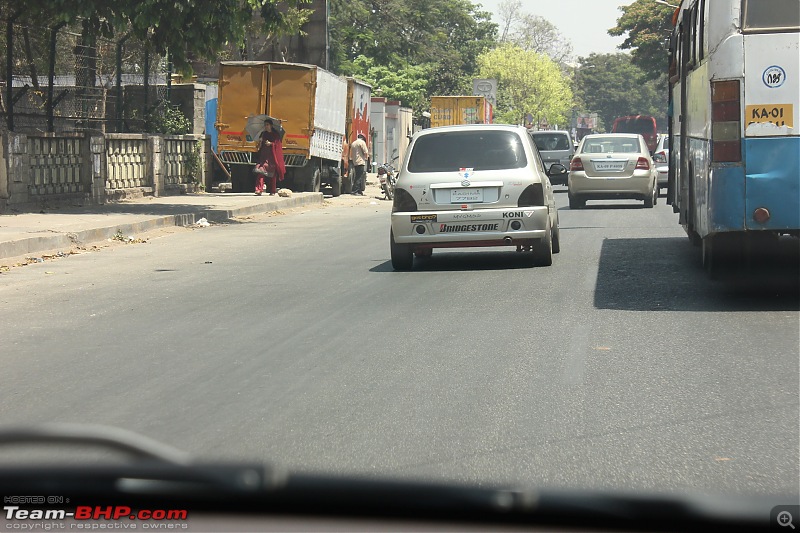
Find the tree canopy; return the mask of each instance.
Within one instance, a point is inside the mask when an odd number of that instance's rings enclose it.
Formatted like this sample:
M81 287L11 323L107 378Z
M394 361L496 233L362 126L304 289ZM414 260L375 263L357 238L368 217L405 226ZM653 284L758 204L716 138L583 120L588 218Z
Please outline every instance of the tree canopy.
M212 59L229 42L241 43L254 12L260 15L263 30L269 32L285 26L295 13L290 11L307 0L217 0L210 2L195 0L82 0L29 0L23 3L10 0L3 0L0 4L6 16L13 14L39 22L46 21L49 25L82 23L82 32L91 40L92 36L112 37L119 32L129 32L152 48L156 53L164 55L168 52L177 70L190 71L189 59L192 55ZM278 10L280 3L289 6L290 10Z
M588 111L598 113L605 128L609 129L616 117L634 114L646 114L655 116L660 125L665 124L667 100L665 72L660 80L645 80L641 69L634 64L630 55L625 53L615 54L592 54L588 57L580 59L580 64L576 71L576 97Z
M481 10L469 0L330 0L331 69L335 72L347 74L359 74L365 63L355 64L362 57L371 58L370 68L380 67L409 74L413 78L413 70L421 67L426 73L427 84L425 91L429 94L460 94L471 90L471 79L476 76L478 55L495 45L497 26L490 21L490 13ZM405 105L413 106L414 102L402 100Z
M568 114L572 106L573 96L567 80L556 63L546 55L524 49L512 44L505 44L481 55L478 60L480 76L488 78L496 78L498 82L498 100L495 114L496 122L521 123L524 116L529 113L539 119L546 119L549 124L566 124Z
M623 14L618 18L616 26L607 31L613 36L627 35L620 48L624 50L631 50L631 57L634 64L643 72L647 79L653 80L659 78L668 68L668 42L672 29L672 16L674 12L673 8L662 4L658 4L650 0L636 0L629 5L620 7Z
M547 55L556 62L563 65L572 57L572 43L564 37L552 23L540 16L525 12L521 0L503 0L499 6L501 31L499 43L511 43L525 50L530 50Z

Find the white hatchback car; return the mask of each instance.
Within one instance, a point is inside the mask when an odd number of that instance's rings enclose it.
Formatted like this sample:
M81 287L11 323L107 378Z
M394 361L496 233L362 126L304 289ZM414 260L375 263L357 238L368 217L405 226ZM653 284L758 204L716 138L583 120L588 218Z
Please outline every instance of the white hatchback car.
M638 134L612 133L610 134L594 134L584 137L571 163L568 181L569 205L571 210L583 207L588 199L632 199L643 200L645 207L651 208L657 203L658 193L657 172L644 138Z
M435 248L515 246L519 252L528 252L534 265L548 266L552 264L552 255L560 250L557 212L551 184L536 146L523 127L505 125L464 125L426 129L414 135L397 180L391 219L390 245L392 265L397 270L412 269L414 257L429 257ZM563 165L554 163L548 171L555 175L564 175L568 172Z

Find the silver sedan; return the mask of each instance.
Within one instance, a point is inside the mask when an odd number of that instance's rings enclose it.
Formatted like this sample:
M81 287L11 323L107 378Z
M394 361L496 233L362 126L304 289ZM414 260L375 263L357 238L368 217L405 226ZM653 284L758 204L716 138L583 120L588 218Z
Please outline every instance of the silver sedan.
M585 136L571 162L568 182L569 204L572 210L584 207L587 200L602 199L634 199L644 201L644 207L652 208L657 202L658 194L657 171L643 137L637 134L596 134Z

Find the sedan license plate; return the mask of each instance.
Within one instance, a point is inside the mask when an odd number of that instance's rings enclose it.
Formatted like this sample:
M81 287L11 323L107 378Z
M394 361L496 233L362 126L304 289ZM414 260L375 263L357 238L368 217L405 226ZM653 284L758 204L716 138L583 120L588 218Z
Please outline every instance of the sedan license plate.
M479 188L466 188L464 189L451 189L451 203L478 203L483 202L483 189Z
M619 171L623 170L625 166L625 162L593 162L594 167L595 171Z

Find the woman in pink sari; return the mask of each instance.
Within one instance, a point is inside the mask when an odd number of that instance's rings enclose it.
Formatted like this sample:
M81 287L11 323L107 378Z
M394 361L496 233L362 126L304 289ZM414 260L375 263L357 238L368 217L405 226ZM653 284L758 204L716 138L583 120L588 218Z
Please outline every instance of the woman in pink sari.
M276 195L276 182L284 180L285 170L282 148L283 129L278 122L277 126L271 119L266 119L265 128L258 139L256 156L257 164L255 170L256 175L255 194L261 195L265 187L265 177L268 181L269 195Z

